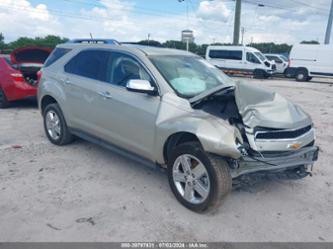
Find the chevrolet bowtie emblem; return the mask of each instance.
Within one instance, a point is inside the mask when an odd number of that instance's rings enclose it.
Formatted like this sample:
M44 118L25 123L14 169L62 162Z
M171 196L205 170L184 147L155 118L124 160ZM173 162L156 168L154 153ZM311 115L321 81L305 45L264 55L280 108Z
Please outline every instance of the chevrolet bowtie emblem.
M291 144L288 144L287 148L292 149L298 149L302 146L301 145L300 143L295 143Z

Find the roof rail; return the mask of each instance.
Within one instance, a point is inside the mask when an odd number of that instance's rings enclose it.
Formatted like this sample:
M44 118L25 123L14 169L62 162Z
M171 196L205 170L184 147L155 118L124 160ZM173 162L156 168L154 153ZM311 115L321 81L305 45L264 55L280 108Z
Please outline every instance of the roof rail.
M85 38L81 39L74 39L67 42L68 43L80 43L97 44L107 44L120 45L120 44L117 40L113 39L98 39Z

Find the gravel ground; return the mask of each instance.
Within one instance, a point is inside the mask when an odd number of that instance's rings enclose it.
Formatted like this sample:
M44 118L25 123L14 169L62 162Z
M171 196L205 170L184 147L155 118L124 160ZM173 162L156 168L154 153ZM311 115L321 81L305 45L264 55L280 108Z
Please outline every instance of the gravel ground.
M299 104L312 115L317 131L317 143L321 148L319 160L315 165L313 176L297 181L262 181L250 187L232 192L218 211L213 214L196 214L182 207L176 200L169 189L166 175L159 171L142 166L93 144L80 140L69 146L59 147L50 144L44 134L41 117L34 103L24 101L16 104L12 108L0 111L0 241L155 241L159 240L172 241L324 241L333 241L333 126L333 86L329 84L312 83L299 83L282 79L262 80L244 79L276 91Z

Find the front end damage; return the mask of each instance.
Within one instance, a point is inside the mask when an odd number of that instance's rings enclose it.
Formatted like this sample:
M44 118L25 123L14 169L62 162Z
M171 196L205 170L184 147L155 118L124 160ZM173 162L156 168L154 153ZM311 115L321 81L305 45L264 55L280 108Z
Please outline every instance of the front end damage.
M275 155L267 156L256 156L248 154L242 155L242 157L238 159L229 159L229 164L231 168L231 172L232 178L236 178L246 174L257 173L280 173L286 171L290 172L294 169L296 177L298 173L301 178L310 174L309 170L312 170L313 163L317 160L319 148L316 146L309 146L287 154L282 152Z
M281 174L285 173L295 178L302 178L310 174L313 164L317 160L319 148L314 145L315 137L315 133L310 116L304 112L301 108L287 100L278 94L264 89L243 83L237 82L234 86L226 88L214 93L193 98L190 102L195 109L200 109L226 121L233 126L237 133L235 144L239 151L241 156L237 158L227 158L230 166L231 175L233 179L253 174Z

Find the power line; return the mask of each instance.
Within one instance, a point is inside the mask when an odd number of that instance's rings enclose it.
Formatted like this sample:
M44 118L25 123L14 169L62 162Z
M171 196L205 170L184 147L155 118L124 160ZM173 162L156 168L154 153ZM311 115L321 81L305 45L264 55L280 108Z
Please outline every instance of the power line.
M264 3L266 2L258 1L254 2L249 0L243 0L243 2L250 4L255 5L259 7L267 7L275 9L286 10L291 11L289 10L293 10L297 6L289 8L284 6L278 5L273 5ZM313 9L317 11L316 12L314 12L319 14L325 13L326 15L327 11L326 9L319 8L305 3L297 0L289 0L295 3L304 5L305 6Z
M309 7L315 9L327 12L327 9L321 8L319 8L310 4L297 0L289 0L295 3Z

